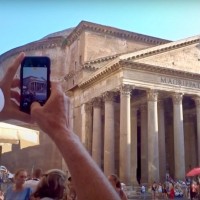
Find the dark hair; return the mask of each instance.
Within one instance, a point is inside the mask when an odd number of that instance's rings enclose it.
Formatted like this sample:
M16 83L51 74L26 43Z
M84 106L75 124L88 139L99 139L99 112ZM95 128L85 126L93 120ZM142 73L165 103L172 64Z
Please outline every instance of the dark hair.
M36 168L35 170L34 168L33 175L35 178L40 178L42 175L42 169L38 168Z
M117 175L113 174L110 175L115 183L116 183L116 187L122 189L120 180L119 179Z
M47 171L43 176L40 181L35 192L33 194L34 197L38 197L42 198L46 197L53 198L59 198L57 199L63 198L64 191L65 187L66 176L64 172L61 170L57 169L54 169Z

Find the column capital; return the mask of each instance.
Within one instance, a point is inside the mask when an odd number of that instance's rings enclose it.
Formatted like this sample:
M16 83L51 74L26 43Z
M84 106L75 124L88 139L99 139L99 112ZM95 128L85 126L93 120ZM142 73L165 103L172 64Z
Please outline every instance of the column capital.
M126 84L122 84L120 87L120 91L122 95L130 95L131 94L131 90L134 88L130 85Z
M150 101L156 102L158 99L158 91L156 90L151 90L147 91L147 100Z
M180 104L181 103L183 98L183 94L181 93L173 93L172 95L172 99L174 104Z
M108 91L104 93L103 96L103 100L106 101L114 101L116 96L116 93L111 91Z
M101 107L102 103L102 98L100 97L96 97L92 99L93 108L94 107Z

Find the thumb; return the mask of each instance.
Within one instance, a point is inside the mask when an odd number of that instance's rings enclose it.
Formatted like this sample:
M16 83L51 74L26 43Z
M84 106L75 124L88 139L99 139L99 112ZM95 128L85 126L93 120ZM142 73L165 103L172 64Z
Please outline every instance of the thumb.
M34 119L38 118L36 117L40 115L42 107L38 102L33 102L31 105L31 112L30 110L31 115L33 118Z

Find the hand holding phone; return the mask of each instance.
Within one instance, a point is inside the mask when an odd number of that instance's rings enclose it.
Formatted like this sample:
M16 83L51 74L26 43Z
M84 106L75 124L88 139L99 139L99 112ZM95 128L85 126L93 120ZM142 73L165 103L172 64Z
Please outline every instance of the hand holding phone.
M42 106L45 103L50 95L50 59L47 57L40 56L37 56L33 57L25 57L21 64L20 76L21 84L21 95L20 106L20 110L24 112L30 113L30 108L31 104L35 101L39 102Z

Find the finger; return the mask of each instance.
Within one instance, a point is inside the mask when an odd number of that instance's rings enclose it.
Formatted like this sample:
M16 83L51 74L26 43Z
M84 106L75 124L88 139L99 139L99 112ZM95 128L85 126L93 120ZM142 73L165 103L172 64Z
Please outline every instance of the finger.
M12 82L12 83L11 87L14 88L18 87L19 89L20 85L20 80L18 79L14 79Z
M12 117L12 118L18 120L23 121L29 123L31 122L31 117L30 115L19 110L19 105L13 100L11 100L12 108L12 113L11 111Z
M8 69L5 75L3 80L4 80L9 83L11 83L11 82L13 79L14 75L15 75L18 68L23 59L24 59L25 55L23 52L21 53L20 53Z
M32 122L31 117L30 115L21 111L15 109L12 113L13 118L15 119L29 123Z
M20 95L17 91L11 90L11 98L15 99L17 102L20 102Z

